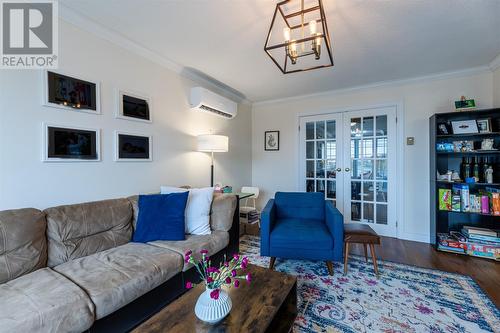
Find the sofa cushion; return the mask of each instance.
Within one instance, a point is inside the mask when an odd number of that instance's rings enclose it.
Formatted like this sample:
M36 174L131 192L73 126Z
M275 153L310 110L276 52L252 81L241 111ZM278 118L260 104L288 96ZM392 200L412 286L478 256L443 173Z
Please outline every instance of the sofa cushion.
M139 195L139 212L137 225L133 235L133 241L144 243L155 240L185 240L185 210L188 197L188 192L182 193L161 194L147 195Z
M321 221L315 220L293 219L278 219L270 235L270 242L273 247L290 248L296 249L300 252L300 249L333 250L333 240L326 224Z
M200 250L204 249L208 250L208 256L213 255L226 247L229 243L229 233L224 231L214 231L209 235L186 235L186 240L182 241L157 241L149 242L149 244L174 251L184 258L184 254L189 250L192 250L195 260L201 259ZM193 266L191 263L184 263L183 272Z
M46 222L44 214L38 210L29 208L27 209L8 210L0 212L0 284L43 267L45 267L47 260L47 245L45 236L46 226Z
M46 267L0 285L0 332L81 332L91 327L94 321L94 305L84 291L63 276Z
M210 222L212 230L227 231L231 229L233 221L234 213L236 208L237 200L235 195L221 194L215 194L212 202L211 217Z
M53 269L62 274L82 288L90 297L96 308L96 318L100 319L124 306L142 295L158 286L182 270L183 264L182 258L178 253L162 248L140 243L130 243L85 257L70 261L55 267Z
M324 193L284 192L276 192L274 202L276 206L276 213L278 218L293 218L313 220L325 220L325 202Z
M50 208L45 210L47 217L48 259L48 265L52 267L73 259L82 257L124 244L130 241L132 233L132 208L130 202L126 199L114 199L101 201Z

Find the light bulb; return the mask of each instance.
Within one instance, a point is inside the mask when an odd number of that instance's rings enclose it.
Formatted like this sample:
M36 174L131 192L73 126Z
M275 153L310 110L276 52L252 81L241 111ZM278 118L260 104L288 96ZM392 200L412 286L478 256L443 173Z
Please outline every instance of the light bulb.
M290 28L286 27L284 29L283 27L283 32L284 40L288 42L290 39L290 32L291 34Z
M290 49L292 52L296 52L297 50L297 44L294 39L290 45Z
M313 20L309 22L309 27L310 33L311 35L315 35L317 31L317 24L316 20Z

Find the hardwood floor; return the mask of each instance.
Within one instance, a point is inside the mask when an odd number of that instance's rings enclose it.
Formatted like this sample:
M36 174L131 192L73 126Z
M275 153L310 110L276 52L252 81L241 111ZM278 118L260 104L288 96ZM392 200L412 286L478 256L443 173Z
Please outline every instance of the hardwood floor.
M456 254L437 251L429 244L417 242L395 239L397 238L382 237L381 245L375 245L375 250L378 259L422 267L441 270L471 276L496 305L500 308L500 262ZM364 250L362 244L351 244L349 253L364 256Z

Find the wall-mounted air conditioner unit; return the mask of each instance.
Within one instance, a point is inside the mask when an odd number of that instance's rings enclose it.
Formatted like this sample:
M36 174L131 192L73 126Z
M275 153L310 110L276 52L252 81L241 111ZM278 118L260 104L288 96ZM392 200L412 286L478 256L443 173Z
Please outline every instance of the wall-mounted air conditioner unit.
M200 87L194 87L191 89L190 102L191 108L195 110L204 112L228 119L234 118L237 113L237 103L230 100L224 97L214 93L204 88Z

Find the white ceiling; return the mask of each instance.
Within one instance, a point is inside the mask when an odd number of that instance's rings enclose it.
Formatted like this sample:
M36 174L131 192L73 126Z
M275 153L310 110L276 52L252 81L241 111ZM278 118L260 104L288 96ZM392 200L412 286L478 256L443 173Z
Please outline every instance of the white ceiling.
M500 52L500 0L323 0L334 49L334 67L299 73L283 75L264 52L263 48L276 2L272 0L69 0L60 0L64 5L141 46L181 66L198 70L240 92L254 102L359 86L384 81L403 79L488 65Z

